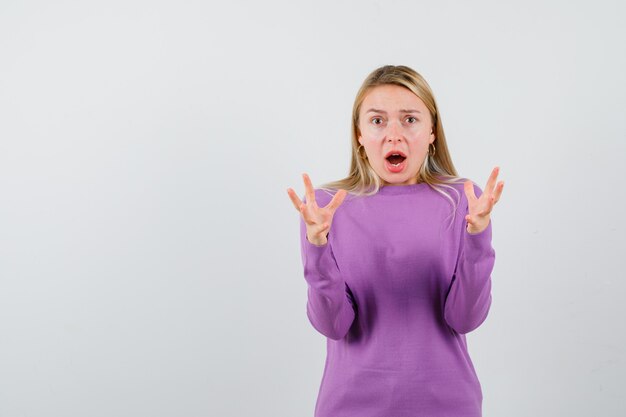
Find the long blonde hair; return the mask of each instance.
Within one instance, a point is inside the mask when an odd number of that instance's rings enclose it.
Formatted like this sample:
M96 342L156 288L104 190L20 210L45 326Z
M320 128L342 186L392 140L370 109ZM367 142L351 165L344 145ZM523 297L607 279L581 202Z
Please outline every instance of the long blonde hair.
M359 152L359 115L362 103L365 97L372 88L383 85L391 84L407 88L423 101L430 113L433 124L435 154L430 156L430 148L418 173L417 183L425 183L451 201L455 212L457 206L443 188L448 188L454 191L460 199L458 191L448 184L457 184L467 180L459 177L450 156L441 119L432 90L424 78L414 70L406 66L385 65L371 72L360 87L354 102L352 115L351 140L352 154L350 172L346 178L322 184L319 188L331 193L340 189L346 190L352 196L369 196L377 193L382 184L381 180L367 160L362 158Z

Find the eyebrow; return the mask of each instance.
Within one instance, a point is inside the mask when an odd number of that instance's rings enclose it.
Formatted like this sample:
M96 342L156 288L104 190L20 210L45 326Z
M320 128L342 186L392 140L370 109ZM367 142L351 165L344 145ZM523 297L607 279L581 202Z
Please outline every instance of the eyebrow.
M408 109L400 109L399 112L404 113L422 113L418 110ZM387 113L386 111L372 108L370 108L366 113L372 112L384 114L388 114Z

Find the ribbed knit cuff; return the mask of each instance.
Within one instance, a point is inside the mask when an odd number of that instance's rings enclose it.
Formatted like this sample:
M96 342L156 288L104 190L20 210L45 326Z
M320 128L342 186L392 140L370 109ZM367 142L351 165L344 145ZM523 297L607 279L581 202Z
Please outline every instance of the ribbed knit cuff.
M326 288L343 285L343 281L340 277L338 268L329 242L323 245L316 245L310 242L305 238L303 243L304 247L304 274L307 282L317 289Z
M492 242L492 222L490 218L488 226L481 232L474 234L470 233L466 230L464 234L465 244L465 254L467 258L474 259L486 255L491 255L493 251Z

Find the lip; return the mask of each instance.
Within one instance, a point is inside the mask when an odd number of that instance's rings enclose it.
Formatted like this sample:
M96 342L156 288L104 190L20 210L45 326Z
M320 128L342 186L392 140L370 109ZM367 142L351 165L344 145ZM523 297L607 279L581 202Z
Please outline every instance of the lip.
M402 156L406 158L407 158L407 155L403 152L399 150L390 150L384 157L385 159L394 154L397 154Z
M387 170L393 173L398 173L402 172L405 168L407 164L408 159L403 160L397 167L389 163L389 161L385 159L384 163Z

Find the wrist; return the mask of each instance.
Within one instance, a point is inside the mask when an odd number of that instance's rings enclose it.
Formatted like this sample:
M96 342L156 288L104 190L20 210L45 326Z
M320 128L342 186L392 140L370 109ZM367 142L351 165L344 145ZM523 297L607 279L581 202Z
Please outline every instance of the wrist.
M468 223L466 230L469 234L478 234L482 232L489 226L490 221L488 218L486 222L481 222L480 224L476 225L475 225Z
M307 234L307 241L312 244L316 246L323 246L327 244L328 240L327 238L328 234L324 235L326 236L318 236L313 238L309 238Z

